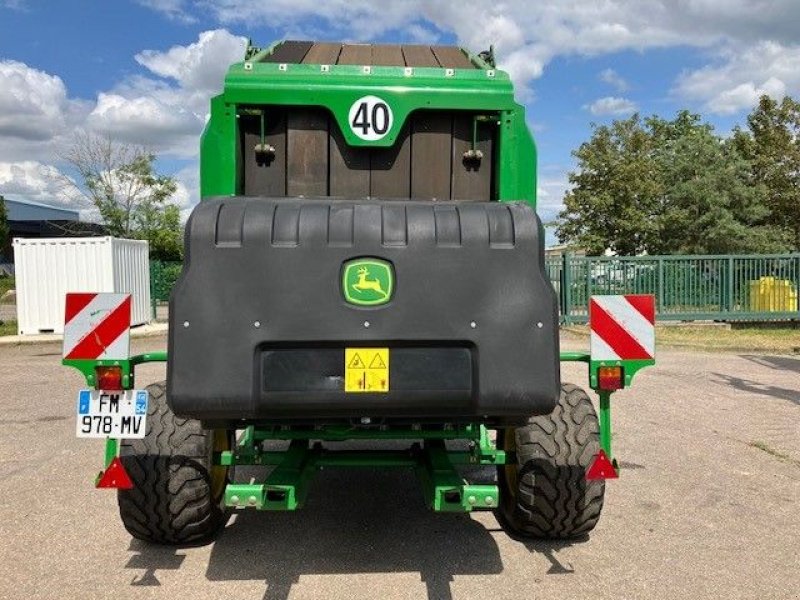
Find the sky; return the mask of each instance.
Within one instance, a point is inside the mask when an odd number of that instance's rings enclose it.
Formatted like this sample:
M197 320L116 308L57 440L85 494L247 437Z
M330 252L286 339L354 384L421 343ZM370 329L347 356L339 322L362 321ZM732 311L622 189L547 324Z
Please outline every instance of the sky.
M227 66L242 59L247 38L262 47L280 39L458 44L476 52L494 45L500 67L510 73L536 139L539 153L539 209L545 221L553 220L561 208L569 171L576 167L571 152L591 136L592 126L637 113L671 118L683 107L702 114L723 135L744 121L760 95L800 97L800 2L794 0L516 0L488 2L484 0L328 0L104 0L0 0L0 194L10 198L90 210L65 189L60 173L66 170L58 158L80 132L108 134L119 141L145 145L159 154L158 170L176 177L179 184L175 199L186 215L198 200L198 147L210 97L219 92Z

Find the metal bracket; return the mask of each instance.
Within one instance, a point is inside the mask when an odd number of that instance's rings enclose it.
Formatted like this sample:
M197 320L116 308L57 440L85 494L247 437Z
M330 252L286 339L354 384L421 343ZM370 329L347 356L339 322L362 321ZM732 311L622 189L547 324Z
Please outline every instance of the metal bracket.
M225 466L240 465L275 465L274 469L263 482L233 483L227 485L224 498L226 506L237 508L255 508L261 510L295 510L302 507L305 502L311 480L316 470L325 467L385 467L413 468L419 477L426 502L434 510L444 512L466 512L476 509L491 509L497 506L499 490L497 484L475 485L467 483L459 474L456 465L480 464L489 465L504 464L509 458L508 453L496 450L484 426L466 426L460 429L427 431L416 429L399 429L383 431L384 436L375 436L376 431L365 430L364 437L386 439L391 435L396 439L423 439L423 445L416 443L403 450L353 451L335 451L325 449L319 441L310 448L308 440L324 438L342 439L343 432L333 433L323 431L259 430L251 426L244 431L234 450L221 452L215 456L215 463ZM261 442L266 439L274 439L280 435L290 438L295 435L286 451L262 451ZM445 445L444 433L450 434L450 439L471 439L470 449L466 451L449 451ZM355 430L346 434L353 438Z

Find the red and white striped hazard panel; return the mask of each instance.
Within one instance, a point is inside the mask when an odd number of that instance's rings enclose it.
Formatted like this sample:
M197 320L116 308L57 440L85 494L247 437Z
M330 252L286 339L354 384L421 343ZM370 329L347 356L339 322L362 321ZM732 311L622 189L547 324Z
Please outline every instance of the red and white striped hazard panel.
M63 355L65 359L114 360L129 359L130 348L131 298L130 294L116 293L68 293L66 297L65 322L63 344Z
M591 333L590 352L592 361L643 360L653 360L655 355L655 310L654 297L650 295L608 295L606 296L593 296L590 301L590 323Z

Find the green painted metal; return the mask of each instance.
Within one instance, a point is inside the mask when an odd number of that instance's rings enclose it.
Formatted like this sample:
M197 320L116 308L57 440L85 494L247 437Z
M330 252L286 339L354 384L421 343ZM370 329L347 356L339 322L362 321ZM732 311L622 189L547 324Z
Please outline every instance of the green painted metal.
M363 439L388 440L442 439L447 440L463 439L479 441L481 437L481 426L473 424L431 427L425 426L403 428L375 426L366 428L347 425L332 424L312 428L274 427L262 427L252 430L253 441L273 440L313 439L324 441L343 441Z
M122 383L123 389L133 389L135 385L134 367L139 364L150 362L167 362L167 353L163 351L158 351L131 356L128 360L87 360L63 359L61 364L76 368L82 373L86 381L88 387L96 387L95 368L99 366L120 366L122 369Z
M560 353L560 362L590 362L590 354L586 352L574 351L564 351Z
M135 386L133 366L130 360L89 360L63 359L61 364L75 368L81 372L85 379L87 386L92 388L96 387L96 383L95 368L99 366L120 366L122 369L122 385L124 389L131 389Z
M598 391L599 399L599 415L600 437L600 445L610 459L612 458L611 443L612 438L611 425L610 400L612 393L608 391Z
M546 259L546 269L560 297L561 321L566 324L586 323L588 319L588 300L592 295L609 294L653 294L656 299L656 316L659 321L679 320L760 321L800 320L800 306L795 299L800 291L800 253L787 254L755 255L644 256L638 257L592 257L565 255ZM759 305L753 295L753 286L767 276L788 284L775 287Z
M323 432L317 430L294 433L290 443L285 451L263 450L260 444L266 440L275 440L279 432L272 430L263 431L252 426L244 430L234 450L220 452L214 456L215 463L223 466L246 465L275 466L273 470L262 483L231 483L225 489L225 505L236 508L252 507L261 510L293 510L303 507L310 483L316 470L326 467L345 468L413 468L418 475L426 502L434 510L446 512L465 512L477 509L490 509L497 505L499 491L496 485L475 485L465 482L456 469L456 465L499 465L516 460L513 454L497 450L491 440L487 429L482 426L470 426L459 431L472 442L468 451L447 450L443 437L424 437L427 432L411 429L396 429L394 439L410 439L412 434L423 441L401 450L337 451L324 448L319 441L310 447L309 442ZM367 431L364 436L374 440L374 432ZM342 439L335 435L333 439Z
M119 448L119 440L112 438L107 438L105 446L105 460L104 462L105 468L108 468L113 460L118 454Z
M512 82L505 72L491 68L482 61L476 64L484 68L459 69L383 66L330 65L323 71L320 65L263 63L255 57L231 66L226 76L223 93L212 99L210 118L204 130L201 145L201 197L237 194L239 165L236 119L239 113L264 105L322 106L329 110L339 125L345 140L351 146L389 147L393 145L411 113L418 109L479 111L496 115L499 129L498 142L502 152L497 152L497 192L499 201L525 201L536 206L536 149L525 119L525 108L514 101ZM354 133L348 123L349 111L356 101L367 95L377 96L389 105L394 116L388 133L379 140L363 140ZM255 56L270 53L271 48Z

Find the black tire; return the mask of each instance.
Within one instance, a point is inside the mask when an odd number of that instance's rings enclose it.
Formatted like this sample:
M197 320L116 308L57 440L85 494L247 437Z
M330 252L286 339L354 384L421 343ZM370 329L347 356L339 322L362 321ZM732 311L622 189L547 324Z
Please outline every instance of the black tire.
M604 500L605 481L586 481L586 471L600 448L598 418L591 400L583 389L571 384L563 384L557 407L551 414L531 418L525 426L498 431L497 447L516 451L518 464L498 467L498 477L501 488L501 503L497 511L500 522L512 535L549 539L568 539L581 536L592 530L599 520Z
M224 507L222 503L227 473L224 468L212 467L212 454L215 448L215 438L219 449L221 433L228 439L228 432L217 432L203 429L199 421L175 417L167 403L166 383L148 385L149 399L146 436L142 439L122 440L120 458L133 483L132 490L118 490L118 503L122 522L129 533L139 539L158 544L194 544L211 541L224 523Z

